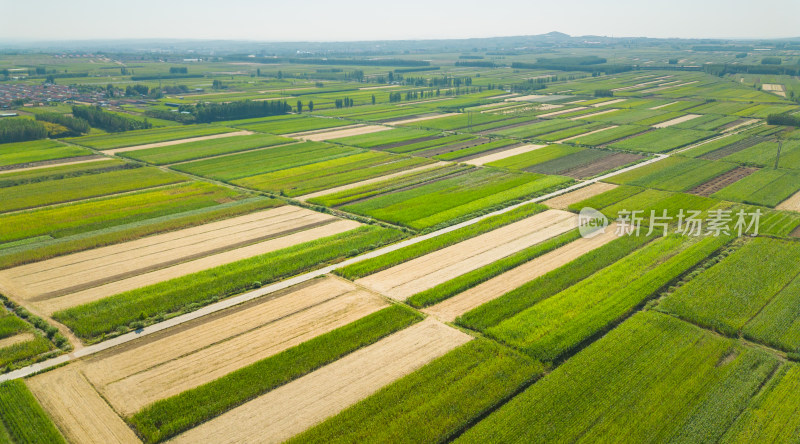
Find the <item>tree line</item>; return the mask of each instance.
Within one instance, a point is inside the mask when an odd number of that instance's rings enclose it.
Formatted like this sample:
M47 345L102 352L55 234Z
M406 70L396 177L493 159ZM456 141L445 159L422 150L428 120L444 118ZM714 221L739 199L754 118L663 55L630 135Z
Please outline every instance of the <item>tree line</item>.
M39 121L47 122L59 125L67 129L71 133L64 136L79 136L77 135L88 133L90 129L90 125L88 121L84 119L76 117L71 117L63 114L47 112L48 113L39 113L35 115L36 120Z
M76 105L72 107L72 113L74 117L86 120L91 126L103 129L109 132L120 132L125 131L151 128L152 124L146 120L140 120L104 111L100 106L82 106Z
M48 134L48 130L42 123L26 118L17 117L15 118L6 118L0 119L0 143L19 142L46 138Z

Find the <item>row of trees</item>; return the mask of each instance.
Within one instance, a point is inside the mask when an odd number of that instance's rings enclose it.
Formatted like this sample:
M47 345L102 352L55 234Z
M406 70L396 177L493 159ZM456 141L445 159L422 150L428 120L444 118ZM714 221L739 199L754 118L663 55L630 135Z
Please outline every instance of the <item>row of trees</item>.
M48 134L47 128L41 123L31 119L19 118L6 118L0 119L0 143L19 142L46 138Z
M336 99L334 103L336 108L350 107L354 106L354 100L346 97L347 98L341 99Z
M296 104L296 109L297 113L302 113L303 111L303 104L301 100L298 100ZM309 101L307 105L309 112L313 112L314 108L314 104L313 101Z
M237 102L225 103L202 103L190 108L181 107L180 110L189 112L195 116L197 122L203 123L224 120L233 120L286 114L291 111L291 106L285 101L254 101L246 100Z
M67 116L63 114L47 112L48 113L38 113L35 117L37 121L47 122L59 125L67 129L69 134L65 134L64 136L76 136L90 132L90 126L89 122L81 118Z
M153 126L147 119L140 120L129 117L111 113L104 111L100 106L82 106L76 105L72 107L72 112L74 117L86 120L91 126L103 129L109 132L118 132L142 129L148 129Z
M800 127L800 117L790 114L770 114L767 119L767 123L770 125L780 125L787 126Z

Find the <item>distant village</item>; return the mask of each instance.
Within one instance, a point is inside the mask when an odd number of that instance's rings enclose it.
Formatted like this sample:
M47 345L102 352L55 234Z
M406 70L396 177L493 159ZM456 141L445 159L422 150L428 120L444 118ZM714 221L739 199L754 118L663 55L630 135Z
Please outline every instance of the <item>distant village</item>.
M77 89L66 85L50 84L31 84L9 83L0 83L0 108L7 109L24 105L31 106L42 106L53 102L62 103L101 104L107 100L104 91L89 91L81 92Z

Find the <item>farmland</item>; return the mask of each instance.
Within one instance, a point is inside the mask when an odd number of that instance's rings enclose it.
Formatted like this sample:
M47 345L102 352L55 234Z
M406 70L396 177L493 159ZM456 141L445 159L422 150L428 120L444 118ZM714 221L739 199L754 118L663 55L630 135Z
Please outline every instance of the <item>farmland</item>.
M0 442L138 443L321 442L797 442L800 376L800 142L796 44L789 40L744 41L587 37L550 35L457 40L313 42L313 35L278 43L192 40L127 48L121 41L79 51L12 48L0 52L0 300Z

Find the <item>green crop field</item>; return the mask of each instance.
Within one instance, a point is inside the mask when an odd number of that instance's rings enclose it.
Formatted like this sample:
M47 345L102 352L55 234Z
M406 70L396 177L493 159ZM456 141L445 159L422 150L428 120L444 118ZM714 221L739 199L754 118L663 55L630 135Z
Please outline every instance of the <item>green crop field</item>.
M637 151L651 153L659 153L671 151L678 148L683 147L710 137L715 134L707 131L689 130L685 130L672 128L654 129L642 135L632 137L612 144L611 147L624 150Z
M800 190L800 182L798 173L784 170L772 170L762 169L728 186L713 194L715 198L770 207L774 207Z
M12 187L0 188L0 213L91 198L172 184L185 181L184 177L170 172L166 172L153 168L138 168L134 169L114 171L101 174L83 176L51 181L39 182Z
M72 145L68 145L51 140L44 140L40 141L24 142L4 144L0 145L0 171L4 167L10 167L15 165L73 157L84 156L92 154L90 150Z
M16 380L0 384L0 438L5 442L13 443L50 444L66 443L65 439L41 407L22 381Z
M790 8L766 4L720 11L667 3L655 14L614 4L559 12L532 2L513 5L398 5L395 9L289 6L278 12L269 3L196 5L174 18L166 6L108 7L94 16L68 3L17 2L0 57L0 444L83 442L496 443L800 443L800 50ZM557 24L545 35L438 39L436 21L467 29L492 13L514 30L514 20ZM703 39L647 36L676 21L678 9L685 24L709 23ZM427 29L427 40L372 40L369 29ZM558 29L562 21L587 22L587 16L608 29L596 37L579 29ZM122 37L138 24L141 41L97 35L110 22ZM246 11L232 31L220 24L226 10ZM147 37L151 30L169 33L187 27L184 40ZM712 35L727 26L736 40ZM286 12L303 17L293 27ZM643 35L629 28L648 23Z
M673 157L614 177L608 182L673 191L687 191L735 168L735 164L724 162L717 162L699 159L688 159L677 157Z
M499 168L506 168L520 170L528 170L533 166L554 160L565 156L583 151L583 148L560 145L552 145L540 148L528 152L510 157L487 164Z
M119 153L121 156L158 165L162 165L199 159L215 156L291 143L293 139L276 136L253 134L255 135L236 136L210 140L191 142L182 144L131 151Z
M544 369L542 365L487 340L474 340L389 386L361 402L291 440L292 443L310 443L351 442L355 440L374 442L393 442L407 440L418 442L433 442L445 437L453 436L464 429L467 425L489 411L527 382L541 375Z
M665 298L659 307L705 326L730 334L737 334L743 329L747 330L747 335L763 340L769 336L771 343L780 343L782 348L797 351L800 344L792 327L796 317L785 310L797 293L795 279L800 272L800 266L795 259L800 251L800 245L792 242L759 238L750 241L723 260ZM737 298L728 298L728 294L736 294ZM764 312L768 303L770 308Z
M286 383L358 349L373 343L420 320L421 316L406 308L396 305L387 308L275 355L240 369L220 379L150 405L132 417L130 421L149 443L160 442L224 412L234 406Z
M328 144L321 142L303 142L263 150L241 153L223 157L196 161L173 166L175 170L223 181L230 181L281 170L363 153L363 149Z
M558 176L518 174L482 169L451 178L447 178L407 190L403 190L343 206L344 210L417 229L427 228L494 207L498 207L523 198L534 196L554 187L568 183L570 179Z
M750 399L778 365L778 360L767 353L745 347L664 315L650 312L638 314L569 360L463 434L456 442L571 442L581 438L586 440L635 441L652 440L663 442L674 440L718 441L747 407Z
M345 204L380 195L440 179L463 172L473 167L457 164L453 165L434 166L425 170L406 174L393 178L378 181L309 199L309 203L332 207L339 207Z
M333 129L337 127L345 126L353 123L345 120L294 116L297 118L289 119L284 116L279 116L276 118L268 118L253 122L241 123L231 122L235 127L257 132L276 134L287 134L318 130L330 128Z
M228 128L220 126L204 125L198 125L189 127L170 127L157 129L133 131L117 134L90 135L78 138L66 139L68 142L93 148L103 150L156 143L196 137L200 137L226 133L236 131L235 129Z
M425 159L395 156L387 153L365 152L358 154L316 163L248 177L233 181L232 183L253 189L272 192L292 197L381 176L431 163Z
M634 135L648 130L647 128L633 125L621 125L613 128L596 133L587 135L572 139L569 143L579 145L596 146L605 144L616 140Z
M488 335L522 350L539 360L552 361L577 347L645 301L661 288L703 260L731 239L724 237L712 237L699 241L695 239L673 235L654 241L647 246L566 290L552 296L487 330Z
M53 317L71 328L73 332L87 340L96 340L115 331L123 330L127 327L134 327L144 321L154 322L157 318L173 315L253 288L254 281L265 284L309 270L322 264L355 255L362 251L395 241L402 237L401 233L392 229L370 226L366 226L348 232L319 239L170 280L55 313Z

